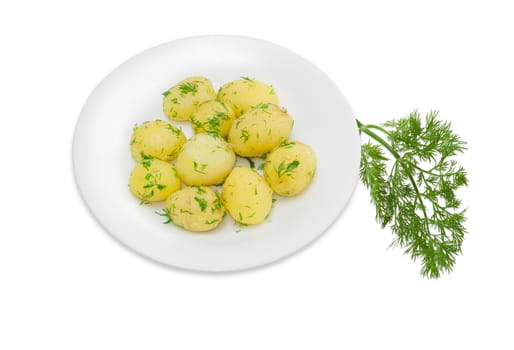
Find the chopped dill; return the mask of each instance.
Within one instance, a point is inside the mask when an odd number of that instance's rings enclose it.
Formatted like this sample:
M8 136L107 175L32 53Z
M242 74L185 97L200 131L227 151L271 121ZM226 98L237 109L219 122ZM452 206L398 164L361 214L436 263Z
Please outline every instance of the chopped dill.
M185 95L186 94L192 93L194 96L198 91L198 86L197 82L186 82L179 85L179 87L180 92Z
M204 212L208 205L205 199L198 197L195 196L194 199L199 205L202 212Z

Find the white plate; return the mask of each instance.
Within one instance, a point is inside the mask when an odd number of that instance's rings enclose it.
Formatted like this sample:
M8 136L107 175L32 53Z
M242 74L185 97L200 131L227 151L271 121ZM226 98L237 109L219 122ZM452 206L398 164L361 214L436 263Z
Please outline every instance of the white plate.
M335 84L318 68L293 52L269 42L246 37L226 36L199 36L173 41L143 52L128 60L106 77L91 94L82 110L75 132L73 144L73 161L76 181L82 195L90 210L103 227L122 243L144 256L172 266L203 271L229 271L249 268L268 263L289 255L308 244L325 231L337 218L350 198L357 180L360 155L360 140L351 108ZM153 213L163 205L140 205L128 190L128 177L135 163L129 152L129 140L134 124L153 119L167 120L162 111L162 93L181 79L194 75L202 75L211 79L216 89L225 82L247 76L272 84L276 91L281 105L287 108L295 123L291 138L311 145L318 157L318 167L316 175L310 187L298 197L287 199L279 197L268 220L260 225L241 228L228 216L216 230L209 233L198 234L187 232L172 225L162 225L162 218ZM180 123L187 135L193 134L188 123Z

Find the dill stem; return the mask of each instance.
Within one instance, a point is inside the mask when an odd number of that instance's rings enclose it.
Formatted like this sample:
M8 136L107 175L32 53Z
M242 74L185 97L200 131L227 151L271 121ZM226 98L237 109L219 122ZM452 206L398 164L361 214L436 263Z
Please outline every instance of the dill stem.
M378 142L388 150L397 160L401 160L401 156L393 149L391 145L382 138L375 133L368 129L374 128L379 130L383 130L383 129L377 126L371 125L366 125L362 124L359 120L356 119L357 124L360 131L363 132Z
M376 129L381 131L388 135L387 130L375 125L365 125L361 123L357 118L356 120L357 124L360 132L363 132L386 148L395 158L398 162L402 163L403 161L400 155L397 151L393 149L391 145L381 137L374 132L369 129ZM425 223L427 227L429 222L428 217L425 206L423 202L421 194L417 185L414 179L409 172L408 176L411 183L416 193L416 196L420 205L425 219ZM417 168L416 164L413 166Z
M388 136L390 136L390 135L389 131L388 131L382 127L377 125L368 124L367 126L366 124L366 128L371 129L375 129L380 131Z

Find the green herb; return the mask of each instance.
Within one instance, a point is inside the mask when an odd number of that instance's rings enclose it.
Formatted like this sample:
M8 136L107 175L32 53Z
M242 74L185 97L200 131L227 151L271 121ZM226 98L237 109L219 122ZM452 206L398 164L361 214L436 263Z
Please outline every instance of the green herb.
M226 112L228 112L228 108L227 107L223 101L218 101L218 105L219 104L223 107Z
M179 89L181 93L182 94L186 94L191 93L194 95L197 93L198 85L196 82L186 82L179 85Z
M243 139L243 143L244 142L246 143L248 140L250 135L248 130L245 128L241 130L241 134L240 139Z
M153 157L150 156L145 154L144 152L140 152L140 155L143 160L141 163L143 167L147 170L149 170L150 166L151 166L153 161Z
M195 196L194 199L199 205L201 209L202 213L206 209L208 204L207 203L203 198L200 198Z
M259 109L267 109L269 107L269 103L262 103L257 105L256 105L252 108Z
M168 224L174 221L172 219L170 210L168 208L164 208L162 211L162 212L155 211L156 214L162 217L165 217L166 219L166 221L162 223L164 224Z
M206 174L206 172L205 171L208 165L206 164L199 164L195 161L193 161L194 168L194 172L195 171L202 174Z
M199 194L203 194L207 192L201 187L197 185L192 185L191 187L195 188L198 195Z
M280 148L292 148L295 144L296 146L296 142L293 141L283 140L279 145Z
M215 130L206 130L204 134L208 135L216 139L219 139L220 137L217 131ZM220 148L218 147L217 147L215 148Z
M250 78L246 76L241 76L240 78L244 80L253 82L255 80L254 78Z
M150 202L144 199L142 199L139 203L139 205L146 205L150 204Z
M222 208L222 204L219 197L217 195L216 198L213 202L213 209L217 210Z
M278 168L275 168L278 178L280 178L285 175L287 176L291 176L294 171L300 164L299 160L295 160L287 164L283 161L280 163Z
M178 136L182 133L182 130L170 124L167 124L167 128L172 131L172 132Z
M209 128L212 130L216 130L217 128L220 124L220 120L218 118L212 117L214 118L210 118L207 123L209 124Z
M215 223L219 221L218 219L214 219L210 221L206 220L205 223L205 224L210 225Z
M249 165L251 169L255 169L255 162L250 158L245 158L249 163Z
M198 120L195 119L197 118L191 117L190 120L193 126L197 129L202 129L203 127L202 122L201 122Z
M222 111L219 111L215 113L215 117L223 120L228 120L229 118L227 113Z
M161 184L157 184L157 189L161 191L167 187L166 185Z
M162 93L163 96L168 96L170 93L170 91L168 90Z
M141 150L140 155L143 160L153 160L153 157L146 154L142 151Z
M452 131L450 123L436 119L437 112L428 113L423 124L418 112L414 111L409 116L380 125L365 125L356 120L360 132L366 134L371 140L363 144L361 150L360 178L369 191L376 210L376 220L384 227L389 225L395 237L391 246L400 246L414 261L421 260L421 275L430 278L437 278L453 269L457 255L461 254L462 242L467 231L464 226L466 209L461 209L461 202L456 195L456 190L468 184L466 172L453 158L465 150L466 143ZM386 158L385 151L389 154Z
M180 213L186 213L191 215L194 214L190 211L182 208L180 209Z

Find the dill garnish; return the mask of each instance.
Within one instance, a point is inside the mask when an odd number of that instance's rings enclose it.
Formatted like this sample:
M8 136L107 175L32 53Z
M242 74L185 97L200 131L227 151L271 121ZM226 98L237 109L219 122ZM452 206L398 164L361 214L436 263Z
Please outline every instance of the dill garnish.
M439 278L441 274L451 272L456 261L456 256L460 254L463 240L467 231L464 226L466 209L461 209L461 202L456 195L456 190L468 184L466 170L453 158L465 150L466 143L452 130L449 122L438 120L436 110L428 113L423 124L418 111L413 111L409 116L388 122L382 125L365 125L357 120L359 131L371 139L362 145L361 152L360 177L365 187L369 189L372 201L376 210L376 219L382 227L389 225L395 237L391 245L400 247L415 261L421 261L421 275L430 278Z

